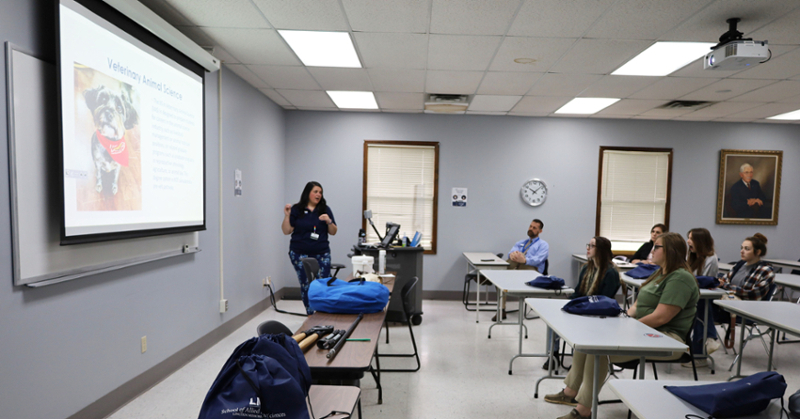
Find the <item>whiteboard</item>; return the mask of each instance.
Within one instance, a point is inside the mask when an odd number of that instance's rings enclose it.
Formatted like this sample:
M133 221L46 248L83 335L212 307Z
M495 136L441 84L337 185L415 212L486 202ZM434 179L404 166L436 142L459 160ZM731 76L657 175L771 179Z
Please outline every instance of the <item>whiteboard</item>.
M59 196L62 192L59 160L60 138L57 103L56 66L36 58L7 42L6 50L9 168L14 285L43 286L174 256L199 252L199 234L195 232L65 246L60 246L61 201Z

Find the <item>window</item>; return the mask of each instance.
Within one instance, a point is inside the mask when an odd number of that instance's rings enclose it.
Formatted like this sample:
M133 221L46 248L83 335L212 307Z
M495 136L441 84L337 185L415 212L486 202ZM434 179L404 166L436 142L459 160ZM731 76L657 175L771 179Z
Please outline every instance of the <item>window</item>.
M364 210L370 209L374 215L372 219L379 231L384 235L386 222L392 222L401 225L400 236L406 235L410 241L418 230L422 234L421 242L426 254L436 254L436 241L438 198L438 142L364 141L364 165L362 206ZM368 243L378 241L378 237L365 219L361 224L366 231Z
M600 147L600 159L596 223L596 235L605 237L612 241L612 247L615 252L635 251L642 243L650 240L649 232L652 226L659 223L669 226L672 155L672 149L606 147Z

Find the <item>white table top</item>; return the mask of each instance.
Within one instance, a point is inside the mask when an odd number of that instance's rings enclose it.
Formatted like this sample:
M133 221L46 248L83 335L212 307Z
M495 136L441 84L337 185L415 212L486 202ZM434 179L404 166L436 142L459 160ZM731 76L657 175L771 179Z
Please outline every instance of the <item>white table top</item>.
M780 273L782 274L775 274L775 283L779 285L785 286L794 289L800 289L800 275L788 274Z
M501 266L505 267L510 264L504 260L499 258L494 254L487 252L464 252L463 255L471 265L476 267L487 266Z
M639 419L683 418L687 414L693 414L703 417L708 417L706 413L686 402L664 389L664 385L679 386L689 386L719 383L717 382L695 381L675 381L612 379L607 382L609 387ZM750 416L743 416L738 419L758 419L777 418L780 411L780 402L776 399L771 402L767 409L756 415Z
M800 305L789 302L781 301L753 301L731 300L717 300L713 302L728 311L755 321L761 324L771 327L796 335L800 335Z
M572 348L591 354L597 353L606 354L633 354L646 355L652 352L665 352L684 351L688 349L686 345L632 318L621 316L604 318L593 316L581 316L568 313L560 309L567 303L563 300L526 298L525 302L532 308L553 331L564 339Z
M613 261L619 270L624 271L633 269L637 267L637 265L626 262L621 261L614 259ZM587 255L583 254L572 254L573 259L577 260L584 263L588 261Z
M724 289L716 288L718 289L700 289L700 298L705 299L716 299L721 297L727 293ZM626 275L625 273L620 276L621 281L627 284L636 288L640 288L646 279L640 279L632 278Z
M526 283L540 276L540 273L532 270L495 270L491 271L486 271L481 274L501 290L506 292L511 295L539 296L543 297L557 295L562 295L566 296L574 293L574 289L565 286L560 290L551 290L534 287L527 285Z
M798 269L800 269L800 262L798 261L793 260L777 259L772 259L764 258L763 260L770 263L774 265L779 265L793 268Z
M719 271L725 272L729 272L733 267L734 265L727 263L718 262L718 267Z

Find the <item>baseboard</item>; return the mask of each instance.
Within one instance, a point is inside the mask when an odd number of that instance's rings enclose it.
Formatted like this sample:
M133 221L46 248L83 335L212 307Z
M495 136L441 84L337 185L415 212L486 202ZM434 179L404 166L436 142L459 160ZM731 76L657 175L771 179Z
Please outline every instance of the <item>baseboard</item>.
M68 418L69 419L104 418L110 415L184 366L201 354L241 327L246 323L271 306L270 298L266 298L218 327L186 347L180 350L163 361L118 387ZM276 300L282 299L284 293L282 288L275 293Z

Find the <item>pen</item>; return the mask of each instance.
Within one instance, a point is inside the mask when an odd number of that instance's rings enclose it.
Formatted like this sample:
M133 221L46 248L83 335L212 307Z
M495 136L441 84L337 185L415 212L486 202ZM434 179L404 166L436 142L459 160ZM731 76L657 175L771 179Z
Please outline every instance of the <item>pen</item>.
M349 338L345 340L348 341L369 341L372 339L368 338Z

